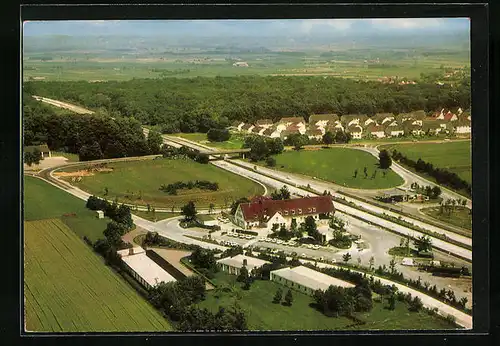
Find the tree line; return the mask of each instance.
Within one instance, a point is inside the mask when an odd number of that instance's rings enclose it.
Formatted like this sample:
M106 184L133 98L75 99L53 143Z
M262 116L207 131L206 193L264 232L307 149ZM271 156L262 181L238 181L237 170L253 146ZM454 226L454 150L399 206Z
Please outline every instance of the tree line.
M439 168L435 168L433 164L426 162L420 158L416 161L408 158L402 153L394 149L392 153L392 158L397 161L410 167L414 169L418 172L425 173L432 177L436 180L438 184L444 185L457 190L461 190L465 192L470 196L472 195L472 188L471 184L460 178L456 173L450 172L444 169Z
M190 190L194 188L198 188L203 190L207 190L216 191L220 188L217 182L212 182L204 180L198 180L185 182L180 181L166 185L162 184L159 189L165 192L170 195L177 195L177 190L182 189L188 189Z
M282 117L294 115L308 117L312 114L322 114L335 113L341 115L349 114L402 113L423 109L428 112L443 108L461 107L465 109L470 108L470 82L466 76L461 83L441 86L431 82L423 82L413 85L382 84L375 81L359 81L340 78L312 76L235 76L237 77L145 79L136 79L128 81L109 81L105 83L89 83L85 81L29 81L24 83L25 92L32 95L41 95L82 105L97 111L98 113L114 117L133 117L145 124L160 125L165 133L186 132L207 132L216 123L227 124L236 120L250 123L262 118L271 118L274 122Z

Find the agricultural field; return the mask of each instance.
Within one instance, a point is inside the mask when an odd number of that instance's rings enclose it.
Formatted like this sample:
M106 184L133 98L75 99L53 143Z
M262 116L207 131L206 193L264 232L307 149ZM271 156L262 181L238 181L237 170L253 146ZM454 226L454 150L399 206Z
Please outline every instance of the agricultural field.
M46 332L85 332L168 331L172 329L167 320L163 317L136 292L103 264L101 259L86 245L59 219L46 219L48 220L30 221L24 223L25 233L24 260L25 323L27 331Z
M472 230L472 216L470 213L470 209L464 207L458 206L454 206L453 210L440 212L440 207L432 207L420 209L421 212L427 215L437 219L441 221L449 223L456 226L461 227L470 231Z
M275 156L276 160L276 169L283 171L302 174L332 182L339 185L351 188L368 189L382 189L394 187L404 183L403 179L391 170L386 170L386 177L383 176L383 170L378 168L378 160L369 153L354 149L344 148L330 148L328 149L292 151L287 151L281 154ZM368 177L366 179L363 172L365 166L367 170ZM354 177L354 170L358 169L357 178ZM371 180L372 174L377 171L375 178Z
M109 52L106 56L79 51L29 53L25 54L23 64L23 80L43 80L50 81L85 80L91 82L114 80L120 81L135 78L189 78L199 76L212 77L219 76L223 77L240 75L327 76L369 80L375 80L385 77L396 76L417 79L421 73L441 73L444 67L454 69L461 68L469 65L469 58L467 52L455 51L445 54L425 55L418 51L408 52L380 49L346 49L332 52L311 49L307 51L283 52L276 51L265 52L239 53L237 57L248 63L248 67L235 67L231 59L227 60L228 53L211 51L186 53L142 54L124 54ZM380 58L376 63L369 58Z
M53 218L59 218L80 237L87 236L92 242L103 237L103 233L109 220L108 218L98 219L95 212L90 210L85 207L85 201L75 197L57 188L42 180L32 177L24 176L24 220L29 221Z
M472 183L472 170L471 147L471 141L457 141L453 142L434 143L419 143L405 144L385 145L378 148L381 149L388 149L390 152L395 149L401 152L409 158L415 160L421 159L432 164L436 167L442 168L455 173L461 178L470 183Z
M384 308L386 304L382 303L375 303L372 311L368 313L362 313L359 317L367 322L362 326L355 326L352 321L344 317L327 317L309 305L313 301L311 297L297 291L292 291L293 303L291 307L272 303L274 295L278 288L282 288L286 294L287 289L272 281L257 280L253 282L249 290L243 290L240 283L236 282L236 277L219 271L213 281L220 287L230 287L229 292L223 292L219 289L207 293L207 299L198 305L216 312L219 306L229 306L236 302L245 310L248 320L249 330L289 330L293 331L308 330L339 330L380 329L384 330L391 329L448 329L453 328L445 321L437 317L421 312L417 313L409 312L406 306L401 302L397 302L395 311L390 311Z
M222 149L241 149L244 142L245 135L232 133L231 137L228 141L220 142L212 142L208 140L205 133L178 133L172 135L183 138L203 144L212 147Z
M231 203L241 197L250 197L263 194L264 190L262 186L252 181L220 169L210 164L201 164L188 159L161 159L157 160L147 160L139 162L116 162L106 164L107 169L113 171L100 172L90 176L84 176L80 182L71 182L76 186L95 195L112 199L117 198L119 202L141 205L149 204L155 207L169 208L174 207L178 210L189 201L193 200L197 207L208 207L212 202L217 207ZM160 190L160 186L180 181L184 182L197 180L207 180L211 182L217 182L220 190L214 191L195 189L186 189L178 190L177 195L170 195ZM79 168L68 168L66 172L83 169ZM105 197L105 188L109 190Z

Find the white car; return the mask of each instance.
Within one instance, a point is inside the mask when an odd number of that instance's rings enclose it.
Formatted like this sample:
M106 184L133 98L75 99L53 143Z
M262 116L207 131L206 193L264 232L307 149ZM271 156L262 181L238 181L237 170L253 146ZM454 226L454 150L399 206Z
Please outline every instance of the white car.
M249 235L248 236L247 234L246 239L253 239L253 236Z
M306 258L308 256L304 253L303 253L299 256L302 258Z

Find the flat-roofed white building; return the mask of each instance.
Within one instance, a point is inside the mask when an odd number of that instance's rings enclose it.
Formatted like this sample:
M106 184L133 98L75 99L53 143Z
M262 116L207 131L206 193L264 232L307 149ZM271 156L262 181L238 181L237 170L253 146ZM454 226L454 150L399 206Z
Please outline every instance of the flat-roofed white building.
M347 288L356 286L351 283L338 279L303 266L299 266L292 268L288 267L276 270L270 272L270 280L281 284L285 286L309 295L312 295L317 289L325 290L332 285Z
M118 251L118 252L130 273L135 279L145 287L149 289L162 282L171 282L176 281L176 279L148 257L143 248L137 248L127 249Z
M239 254L239 255L232 257L227 257L216 261L221 268L223 272L227 272L230 274L239 275L241 269L244 265L250 274L252 269L258 268L266 264L270 264L270 262L256 258L243 255Z

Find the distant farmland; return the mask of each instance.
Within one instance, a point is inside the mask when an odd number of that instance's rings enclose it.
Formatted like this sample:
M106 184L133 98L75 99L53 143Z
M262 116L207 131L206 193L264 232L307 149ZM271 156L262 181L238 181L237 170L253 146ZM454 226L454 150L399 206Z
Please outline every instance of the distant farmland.
M25 245L24 249L25 263L24 283L25 297L25 323L27 331L52 332L83 332L168 331L172 329L168 322L151 306L130 287L101 262L98 256L88 247L63 223L58 219L24 222L25 234Z

